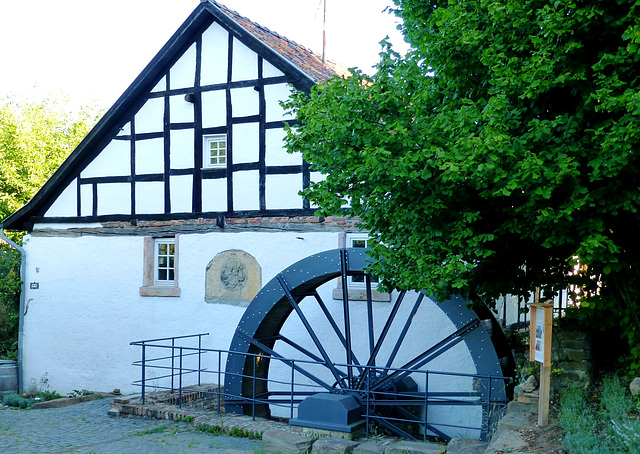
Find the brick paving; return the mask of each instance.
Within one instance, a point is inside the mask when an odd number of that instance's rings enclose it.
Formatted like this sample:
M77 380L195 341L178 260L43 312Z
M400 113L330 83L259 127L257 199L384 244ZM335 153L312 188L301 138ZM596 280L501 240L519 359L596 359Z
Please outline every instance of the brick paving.
M194 428L193 424L148 418L131 418L113 417L108 415L110 404L114 399L102 399L61 408L26 410L0 409L0 452L13 452L22 454L35 453L138 454L191 453L231 453L246 454L259 452L262 448L261 441L202 432Z

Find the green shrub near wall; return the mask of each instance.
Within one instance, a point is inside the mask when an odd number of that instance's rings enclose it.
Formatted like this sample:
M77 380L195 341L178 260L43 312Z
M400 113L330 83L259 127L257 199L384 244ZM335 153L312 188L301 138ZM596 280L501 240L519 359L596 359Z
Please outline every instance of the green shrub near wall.
M20 294L20 256L19 252L4 243L0 243L0 359L17 359Z

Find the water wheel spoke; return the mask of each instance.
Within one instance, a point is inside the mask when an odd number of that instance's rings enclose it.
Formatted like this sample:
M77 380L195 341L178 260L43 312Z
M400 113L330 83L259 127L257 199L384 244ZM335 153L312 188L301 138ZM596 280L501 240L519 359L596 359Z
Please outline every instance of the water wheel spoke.
M402 330L397 339L392 352L389 356L388 360L385 366L386 368L390 368L405 338L411 324L417 312L424 297L424 293L420 293L414 304L412 309L404 325Z
M347 253L346 249L341 249L340 252L341 276L342 283L343 305L344 327L345 325L344 334L346 345L346 349L347 377L349 386L353 386L353 370L351 366L353 363L353 352L351 342L351 330L350 315L348 295L348 286L347 271L348 267L347 260Z
M395 424L386 416L373 413L368 416L375 421L380 425L384 427L390 431L397 436L408 439L412 440L416 440L416 438Z
M369 349L369 353L370 357L372 357L375 346L374 320L373 313L372 289L371 284L371 278L369 274L366 274L365 277L366 293L367 313L368 329ZM371 365L375 366L375 362Z
M326 305L320 296L316 291L311 294L316 300L327 320L329 322L338 338L345 349L347 348L347 343L345 338L337 324L335 320L329 311ZM352 362L357 368L358 366L359 373L362 373L364 369L362 368L360 363L355 353L352 351Z
M291 360L286 358L260 341L247 335L238 329L236 332L244 337L247 341L272 357L277 358L283 363L289 366L322 387L329 391L332 389L332 386L319 378L314 374L301 367L300 365Z
M426 364L430 362L464 340L464 335L480 325L480 321L476 319L468 323L408 362L397 370L387 375L372 386L370 390L377 390L395 381L399 381L413 372L418 370Z

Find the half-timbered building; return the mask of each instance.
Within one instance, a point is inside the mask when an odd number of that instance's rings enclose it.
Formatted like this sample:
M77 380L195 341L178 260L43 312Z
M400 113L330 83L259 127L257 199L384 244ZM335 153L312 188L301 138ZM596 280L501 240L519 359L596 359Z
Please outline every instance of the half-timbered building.
M292 264L315 254L318 261L336 261L322 251L348 247L366 247L367 238L352 219L314 217L314 209L299 193L320 177L298 154L288 154L284 146L285 124L297 121L281 105L293 88L305 91L334 76L349 76L346 70L211 0L202 0L190 16L31 201L4 221L3 229L28 231L23 240L25 289L19 363L23 386L46 376L52 389L64 393L76 389L137 391L139 350L130 345L131 341L207 333L202 348L241 350L251 343L270 353L273 344L287 338L282 355L301 353L317 360L334 373L332 378L311 377L319 383L342 387L347 383L333 363L344 361L344 355L328 360L331 351L347 351L346 361L372 356L362 364L376 365L376 356L387 355L387 365L457 372L464 376L439 376L428 382L414 381L416 389L453 387L453 395L471 395L480 391L470 374L500 375L500 366L484 324L457 300L441 306L415 292L412 304L401 304L405 295L379 293L361 271L347 275L347 251L340 251L339 271L326 274L336 281L321 282L313 269L297 269ZM428 413L441 415L443 427L460 427L469 414L484 422L482 408L460 409L440 403ZM282 269L308 281L299 287L308 294L292 296ZM287 316L306 297L313 299L299 318ZM454 433L478 438L485 429L463 429ZM269 301L269 292L284 292L277 302ZM253 340L249 324L262 338ZM434 424L428 430L439 433Z
M226 349L243 309L266 281L291 263L310 254L339 246L339 233L358 230L343 219L319 219L299 192L318 176L298 154L287 154L283 143L285 122L295 121L280 105L293 88L304 90L335 75L347 75L346 70L330 62L323 63L316 54L212 1L202 1L168 42L32 200L2 223L5 229L28 230L23 246L27 252L25 310L23 333L23 383L47 374L52 386L62 392L79 388L132 390L134 351L128 345L131 340L209 331L211 345Z

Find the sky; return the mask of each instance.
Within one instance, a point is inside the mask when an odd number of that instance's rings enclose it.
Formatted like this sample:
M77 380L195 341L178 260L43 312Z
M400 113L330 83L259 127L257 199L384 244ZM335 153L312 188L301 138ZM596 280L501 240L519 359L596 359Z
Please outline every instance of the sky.
M82 106L95 101L104 108L110 107L197 6L200 0L0 0L0 98L15 94L33 97L62 92ZM382 12L393 0L326 0L327 58L349 67L357 67L372 74L372 66L378 61L379 43L388 34L397 50L402 51L407 48L396 28L398 21L394 15ZM322 53L322 32L323 0L218 0L223 4L256 22L318 53Z

